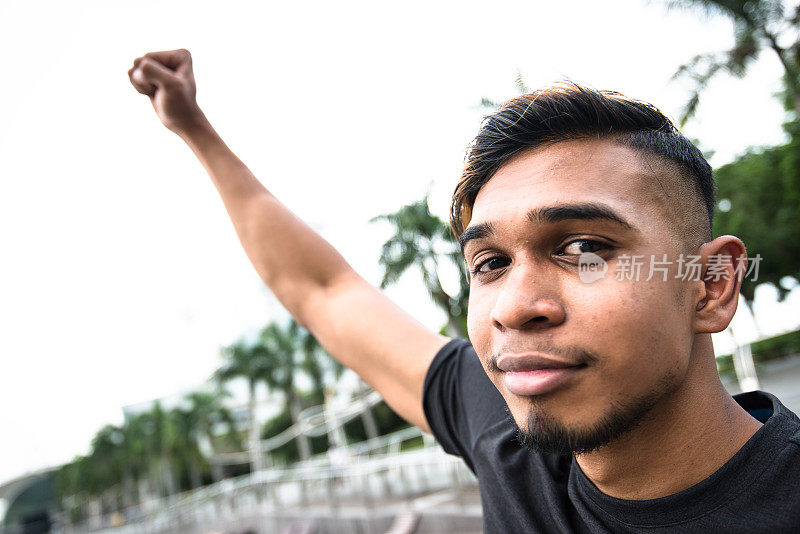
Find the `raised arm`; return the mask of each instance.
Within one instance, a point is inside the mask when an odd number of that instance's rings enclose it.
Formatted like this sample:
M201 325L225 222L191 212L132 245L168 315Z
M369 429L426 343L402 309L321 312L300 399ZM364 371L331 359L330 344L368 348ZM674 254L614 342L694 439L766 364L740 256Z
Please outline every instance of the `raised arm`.
M360 277L332 246L279 202L223 142L198 106L190 52L181 50L148 53L136 59L128 75L137 91L148 96L161 122L185 141L206 169L219 193L245 251L261 278L296 320L311 332L332 355L377 390L394 410L411 423L430 432L422 407L422 388L425 374L434 355L448 339L427 329L389 300L383 293Z

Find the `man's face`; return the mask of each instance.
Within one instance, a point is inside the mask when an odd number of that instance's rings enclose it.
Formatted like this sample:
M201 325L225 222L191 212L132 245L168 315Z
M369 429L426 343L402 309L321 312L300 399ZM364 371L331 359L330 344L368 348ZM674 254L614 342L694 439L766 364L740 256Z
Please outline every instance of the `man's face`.
M685 291L688 282L676 278L678 257L685 251L675 232L674 210L665 206L674 176L655 175L635 151L606 140L563 141L521 154L503 166L478 193L469 225L462 238L466 262L471 274L468 322L469 336L487 373L508 404L510 412L529 445L540 450L585 452L609 442L634 426L660 400L680 386L688 366L693 339L690 291ZM581 261L595 264L581 273ZM652 258L663 262L665 253L668 264L652 264ZM599 258L608 265L603 277ZM633 265L641 264L638 280ZM656 269L649 280L651 265Z

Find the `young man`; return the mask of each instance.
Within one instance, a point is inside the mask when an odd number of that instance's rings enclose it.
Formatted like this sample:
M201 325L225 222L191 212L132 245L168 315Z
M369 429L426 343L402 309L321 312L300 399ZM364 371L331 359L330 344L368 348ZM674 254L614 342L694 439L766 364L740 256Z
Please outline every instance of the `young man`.
M468 323L471 342L447 339L424 328L356 274L335 250L273 197L218 137L196 103L190 53L178 50L151 53L137 59L128 74L136 90L148 96L163 124L183 138L203 164L218 189L240 239L258 273L292 315L336 357L374 387L401 416L434 435L448 452L461 456L479 478L487 532L792 532L800 529L800 420L772 395L756 391L732 398L719 382L710 334L725 329L735 313L746 253L742 241L730 235L712 239L713 179L703 156L654 107L613 94L572 86L556 87L514 99L485 121L469 152L466 169L453 198L452 225L461 242L471 281Z

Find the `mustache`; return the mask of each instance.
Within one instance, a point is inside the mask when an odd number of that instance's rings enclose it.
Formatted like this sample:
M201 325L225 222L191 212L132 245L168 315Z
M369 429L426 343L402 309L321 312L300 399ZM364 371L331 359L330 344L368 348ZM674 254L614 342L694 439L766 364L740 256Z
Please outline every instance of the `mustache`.
M502 354L510 353L521 354L528 352L536 352L557 357L559 360L572 362L576 365L581 364L591 364L598 361L601 357L596 353L580 347L572 346L557 346L550 344L539 344L522 348L512 346L507 344L500 347L492 352L487 363L487 371L496 373L501 372L497 365L497 361Z

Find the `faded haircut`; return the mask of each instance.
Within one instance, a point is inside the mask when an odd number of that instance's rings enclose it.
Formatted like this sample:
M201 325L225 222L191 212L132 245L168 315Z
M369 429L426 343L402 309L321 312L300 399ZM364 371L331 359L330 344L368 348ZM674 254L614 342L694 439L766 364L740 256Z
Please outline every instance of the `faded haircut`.
M484 118L479 132L468 149L463 173L452 198L450 220L452 231L456 238L462 234L471 219L472 209L478 192L506 162L524 151L561 141L589 138L608 139L635 150L659 172L671 172L679 175L679 197L688 197L694 208L695 219L700 215L701 226L690 232L701 242L712 239L715 187L711 168L700 150L678 131L672 122L651 104L628 98L617 92L590 89L571 82L567 82L519 96L507 102L496 112Z

